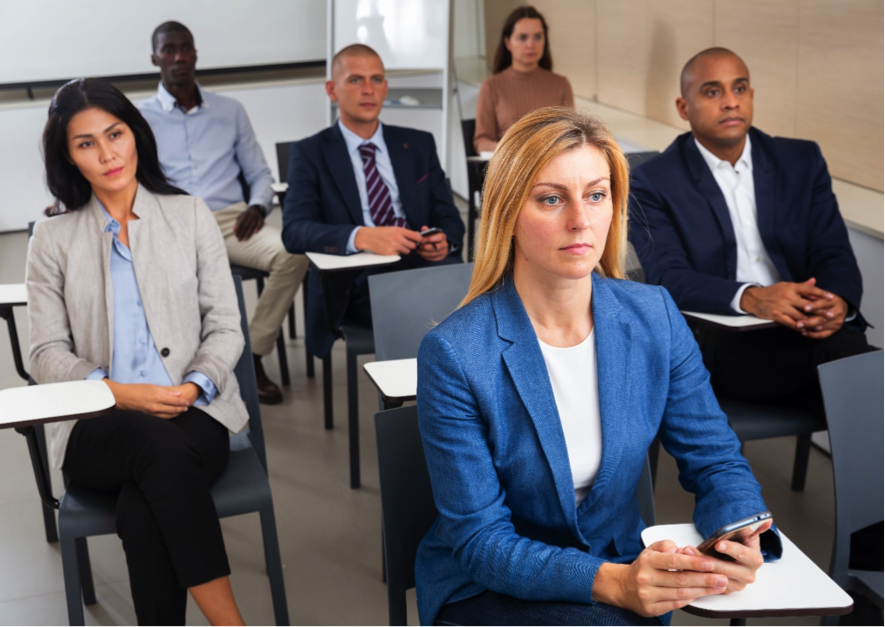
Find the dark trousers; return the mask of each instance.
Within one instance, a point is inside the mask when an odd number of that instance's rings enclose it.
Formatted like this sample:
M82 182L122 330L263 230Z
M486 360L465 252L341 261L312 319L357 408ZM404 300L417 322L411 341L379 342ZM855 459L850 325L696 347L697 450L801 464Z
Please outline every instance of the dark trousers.
M711 374L711 382L717 395L735 400L751 402L785 402L797 405L819 416L823 416L823 405L818 380L817 365L874 350L868 345L865 334L845 324L840 330L824 340L809 339L792 330L782 327L757 331L739 332L700 333L699 338L707 367Z
M560 601L529 601L490 591L486 591L476 596L443 606L437 617L437 625L616 625L620 626L633 625L644 625L661 626L661 621L656 618L645 618L627 610L599 603L593 605Z
M117 530L125 551L136 615L140 625L184 625L188 588L228 575L230 571L219 522L210 489L225 468L229 455L229 434L224 426L197 408L191 409L170 421L138 412L118 411L108 416L78 421L71 434L63 468L71 482L96 491L119 494L117 501Z

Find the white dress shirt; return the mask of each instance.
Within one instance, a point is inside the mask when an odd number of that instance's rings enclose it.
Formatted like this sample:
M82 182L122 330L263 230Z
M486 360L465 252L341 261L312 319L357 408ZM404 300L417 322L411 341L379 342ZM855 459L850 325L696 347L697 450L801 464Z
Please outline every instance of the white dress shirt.
M346 127L339 118L338 123L346 144L348 154L352 163L359 193L364 225L368 227L376 226L371 215L364 168L359 149L364 144L371 143L376 146L375 156L376 168L383 182L389 190L393 207L394 216L405 219L405 214L403 210L398 188L389 152L383 137L383 126L380 120L374 134L368 139L364 139ZM358 226L352 231L348 240L347 253L354 253L358 252L354 244L356 234L360 227Z
M595 333L592 329L590 335L578 345L564 348L551 346L539 341L551 384L565 439L572 474L576 505L580 504L589 492L600 467L602 452L601 418L599 406Z
M739 307L743 291L753 285L768 286L783 280L766 250L758 228L751 148L751 141L748 134L742 154L734 166L716 156L694 139L701 154L711 171L725 199L734 230L737 247L737 265L736 280L745 284L739 288L731 302L732 309L741 314L748 313Z

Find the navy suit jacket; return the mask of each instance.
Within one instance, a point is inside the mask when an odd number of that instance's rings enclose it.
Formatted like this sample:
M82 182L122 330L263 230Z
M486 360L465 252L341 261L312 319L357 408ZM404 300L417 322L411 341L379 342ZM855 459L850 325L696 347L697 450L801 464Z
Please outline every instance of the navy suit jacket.
M590 604L594 579L599 566L606 561L630 562L642 551L640 533L644 526L634 494L650 444L659 431L665 448L677 459L682 487L696 494L695 524L704 537L727 523L767 510L761 491L714 396L696 342L671 298L663 288L594 276L592 302L596 339L599 402L602 426L602 461L591 491L577 508L567 449L550 381L537 337L512 281L464 306L424 337L418 357L418 402L419 420L438 516L419 548L415 570L421 624L433 624L442 605L490 590L528 600L558 600ZM780 540L766 532L772 556L779 556Z
M650 283L665 286L681 309L707 312L736 313L729 304L742 283L736 282L737 254L735 234L724 196L689 132L678 137L664 152L638 166L632 174L630 202L630 237ZM861 277L836 200L825 161L817 144L809 141L771 137L752 127L750 131L758 226L765 248L784 281L801 282L815 276L818 286L844 298L855 310L859 310L862 293Z
M283 212L283 243L290 253L314 252L345 255L348 238L355 227L364 225L362 208L352 163L339 127L335 124L313 136L292 144L288 172L288 185ZM433 136L427 132L384 124L382 128L409 228L416 231L425 225L443 229L453 250L461 248L465 230L438 158ZM322 358L328 353L335 338L329 333L324 317L321 286L316 268L312 268L309 283L310 294L306 343L312 354ZM344 273L334 277L331 297L333 322L337 327L342 321L348 301L348 290L358 273Z

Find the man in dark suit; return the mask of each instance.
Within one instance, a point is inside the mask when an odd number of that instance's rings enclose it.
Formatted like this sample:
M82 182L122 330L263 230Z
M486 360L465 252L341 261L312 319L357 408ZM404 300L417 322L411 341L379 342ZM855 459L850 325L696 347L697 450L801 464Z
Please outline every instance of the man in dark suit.
M283 215L283 241L288 252L314 252L344 255L364 251L385 255L400 254L403 260L380 271L386 271L460 262L461 244L465 230L438 159L433 136L426 132L382 124L378 119L388 89L381 58L369 47L357 43L338 51L332 62L332 79L325 84L330 99L338 104L339 120L335 125L291 146L287 191ZM330 288L331 317L336 328L346 317L366 326L371 326L367 279L369 271L336 274ZM307 319L307 348L317 357L327 356L334 340L325 323L320 282L316 269L311 270L309 285L311 298ZM421 232L433 227L440 231L422 237Z
M822 413L816 370L818 364L869 350L863 331L866 324L860 313L862 291L861 276L838 208L825 162L817 145L808 141L771 137L752 127L753 92L746 64L730 50L713 48L697 54L683 68L678 112L691 126L691 132L680 136L660 155L642 164L633 172L630 237L650 282L665 286L682 310L736 314L749 313L779 323L777 329L700 338L716 392L737 400L770 401L786 398Z

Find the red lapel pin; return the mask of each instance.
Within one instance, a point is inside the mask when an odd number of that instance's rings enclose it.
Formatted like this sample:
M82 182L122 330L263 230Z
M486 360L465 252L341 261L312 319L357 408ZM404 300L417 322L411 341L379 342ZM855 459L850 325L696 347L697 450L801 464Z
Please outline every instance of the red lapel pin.
M403 149L408 149L408 147L409 147L407 143L404 143L403 145Z

